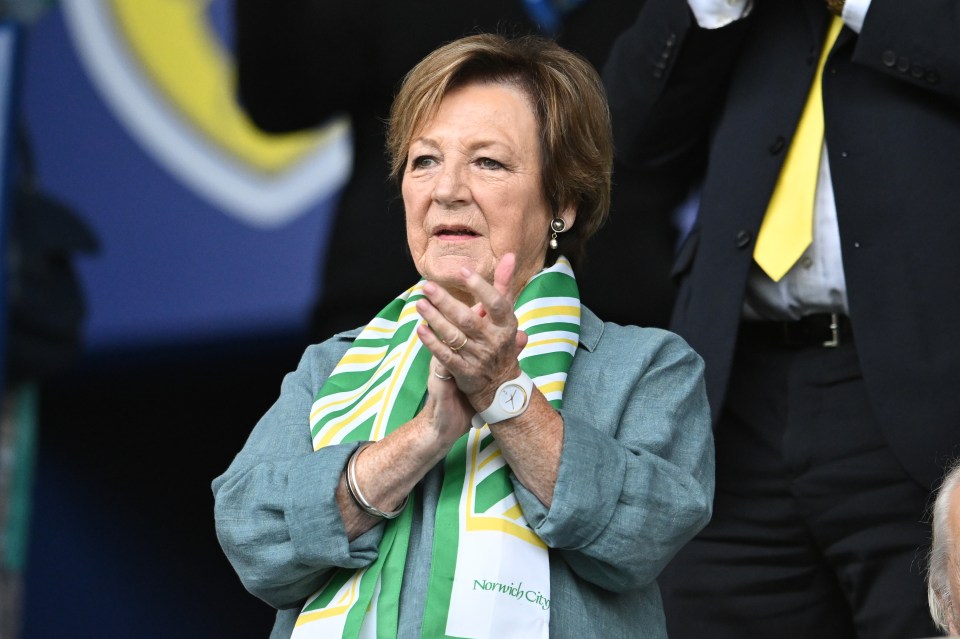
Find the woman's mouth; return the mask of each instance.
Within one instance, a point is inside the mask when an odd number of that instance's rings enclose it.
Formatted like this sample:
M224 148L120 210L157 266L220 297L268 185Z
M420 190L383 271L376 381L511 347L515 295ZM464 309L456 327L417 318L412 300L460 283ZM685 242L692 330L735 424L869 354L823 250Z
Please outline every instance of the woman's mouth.
M443 227L435 231L434 235L440 239L448 241L459 241L468 240L478 236L478 233L466 227Z

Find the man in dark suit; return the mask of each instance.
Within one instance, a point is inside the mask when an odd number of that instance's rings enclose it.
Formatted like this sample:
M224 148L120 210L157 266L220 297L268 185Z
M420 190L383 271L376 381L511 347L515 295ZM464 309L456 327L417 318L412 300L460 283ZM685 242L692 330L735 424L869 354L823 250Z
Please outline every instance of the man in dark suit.
M826 0L648 0L635 23L616 43L605 69L619 159L637 170L658 172L702 184L699 216L674 265L681 285L670 326L704 356L717 440L717 492L713 522L675 559L662 580L671 637L913 637L935 634L925 611L921 559L930 529L922 522L930 490L960 440L960 227L960 4L955 0ZM757 238L781 187L799 184L783 167L804 143L794 132L807 121L808 101L822 116L809 197L809 214L799 258L773 274L758 264ZM834 44L823 46L829 32L838 33ZM822 87L822 101L809 97Z

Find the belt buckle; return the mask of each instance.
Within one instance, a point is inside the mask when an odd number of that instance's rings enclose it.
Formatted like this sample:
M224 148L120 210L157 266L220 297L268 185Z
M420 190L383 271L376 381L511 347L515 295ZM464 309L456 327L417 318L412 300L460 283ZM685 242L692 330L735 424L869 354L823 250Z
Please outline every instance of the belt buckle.
M830 313L830 320L829 329L831 333L831 337L826 341L822 342L822 346L826 348L837 348L840 344L839 317L837 313Z

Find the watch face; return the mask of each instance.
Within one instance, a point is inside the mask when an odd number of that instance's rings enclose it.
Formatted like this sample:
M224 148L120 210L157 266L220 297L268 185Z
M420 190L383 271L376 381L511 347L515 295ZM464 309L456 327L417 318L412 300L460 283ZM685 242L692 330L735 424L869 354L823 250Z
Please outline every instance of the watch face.
M527 402L527 394L524 388L518 384L506 384L499 390L498 399L500 406L506 411L510 413L518 413L524 408Z

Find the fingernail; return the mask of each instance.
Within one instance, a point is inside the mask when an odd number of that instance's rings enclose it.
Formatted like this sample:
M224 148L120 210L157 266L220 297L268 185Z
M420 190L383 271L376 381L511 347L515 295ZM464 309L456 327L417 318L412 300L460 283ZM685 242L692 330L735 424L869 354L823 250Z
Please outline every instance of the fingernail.
M461 267L460 270L461 274L465 277L469 277L473 273L469 268L465 267Z
M437 289L437 285L429 281L424 284L423 289L425 293L431 295L435 293Z

